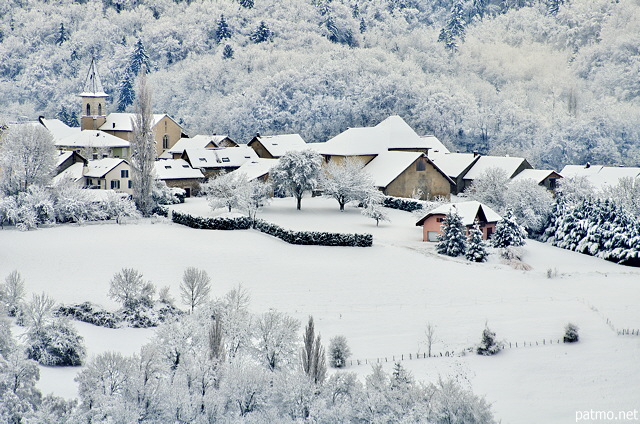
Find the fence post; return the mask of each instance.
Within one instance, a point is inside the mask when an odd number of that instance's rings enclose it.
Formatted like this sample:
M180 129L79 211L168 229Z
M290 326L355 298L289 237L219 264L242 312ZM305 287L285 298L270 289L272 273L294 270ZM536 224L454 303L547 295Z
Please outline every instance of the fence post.
M412 359L412 355L410 352L409 357L410 361Z
M405 355L401 354L401 360L404 360L404 356Z

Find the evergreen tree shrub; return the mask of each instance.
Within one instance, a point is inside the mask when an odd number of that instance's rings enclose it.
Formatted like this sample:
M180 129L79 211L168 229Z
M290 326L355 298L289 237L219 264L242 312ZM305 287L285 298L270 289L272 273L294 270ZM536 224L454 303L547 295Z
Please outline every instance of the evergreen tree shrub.
M503 347L496 341L496 333L492 331L486 325L483 331L481 341L476 350L479 355L489 356L497 354Z
M579 336L578 332L579 328L574 324L569 322L565 328L565 333L563 339L564 343L573 343L578 341L579 340Z
M492 236L491 241L494 247L501 248L512 246L524 246L527 235L526 231L516 220L512 210L508 208L502 220L497 223L495 231Z
M335 336L330 339L329 350L329 363L331 367L336 368L341 368L345 367L348 359L351 355L350 349L347 343L347 340L345 336L339 335L340 336Z
M462 223L460 215L452 208L452 209L446 216L441 227L443 233L438 236L438 242L436 246L436 251L441 254L454 257L464 254L466 250L466 241L465 228Z
M485 262L487 259L488 253L486 249L486 245L483 239L483 233L479 226L478 220L476 220L470 234L469 240L467 245L467 249L465 254L466 258L470 261L477 262Z

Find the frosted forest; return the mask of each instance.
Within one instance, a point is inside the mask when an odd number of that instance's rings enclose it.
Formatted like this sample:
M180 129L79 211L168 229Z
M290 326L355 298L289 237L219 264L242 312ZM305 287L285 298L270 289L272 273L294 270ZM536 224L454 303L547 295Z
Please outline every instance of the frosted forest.
M632 165L637 162L640 137L640 79L640 8L637 0L548 1L532 0L297 0L282 2L267 0L5 0L0 5L0 114L4 120L34 119L38 115L57 117L73 125L77 119L77 95L92 57L96 58L109 100L109 111L132 110L134 76L142 64L148 65L156 112L165 112L179 120L188 133L223 133L244 144L255 134L300 133L308 142L324 141L349 127L373 125L391 114L401 115L420 134L434 134L454 150L526 156L534 166L558 168L568 163L596 162L611 165Z

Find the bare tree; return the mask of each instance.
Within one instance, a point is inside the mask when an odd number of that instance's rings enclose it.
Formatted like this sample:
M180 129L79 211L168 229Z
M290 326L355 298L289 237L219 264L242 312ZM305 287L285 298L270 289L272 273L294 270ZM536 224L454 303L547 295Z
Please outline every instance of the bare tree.
M14 269L6 278L4 287L5 299L9 316L16 316L21 302L25 294L25 284L24 280L18 271Z
M150 216L154 207L152 196L152 191L154 179L154 165L156 158L155 140L153 135L152 126L153 117L151 111L151 92L147 85L146 71L143 67L138 78L135 109L135 116L132 120L131 161L133 198L137 207L144 216Z
M180 286L181 296L182 301L191 308L192 313L195 307L207 301L210 291L210 285L211 281L206 271L198 269L194 267L189 267L184 271L183 280Z
M428 322L426 326L424 334L425 334L425 340L427 348L427 353L430 358L432 354L432 348L435 343L437 343L438 340L435 334L435 326L430 322Z
M304 372L311 378L314 383L321 384L324 380L326 376L326 361L324 348L321 343L321 338L319 334L316 338L315 333L313 317L311 315L310 317L303 336L304 345L301 350L302 364Z
M32 330L37 331L42 330L50 317L55 303L53 299L44 293L39 295L33 294L32 299L26 306L26 313L28 325Z
M123 268L121 271L115 274L111 281L108 296L116 301L121 302L126 309L133 309L139 302L151 303L155 290L152 284L144 281L143 276L140 272L132 268Z
M216 318L212 323L209 332L209 353L210 359L217 360L221 362L225 360L225 348L223 340L222 318Z
M53 139L48 130L41 126L23 124L10 127L3 136L0 146L0 168L2 172L0 176L0 185L5 193L10 195L27 190L31 184L46 185L50 180L56 165L56 155Z

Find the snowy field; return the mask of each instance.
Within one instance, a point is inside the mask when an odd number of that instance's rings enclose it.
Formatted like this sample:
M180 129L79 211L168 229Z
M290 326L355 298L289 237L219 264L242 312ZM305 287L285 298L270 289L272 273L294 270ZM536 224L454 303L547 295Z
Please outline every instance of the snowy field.
M419 380L430 381L452 374L470 383L475 393L485 395L493 405L494 415L504 423L574 423L576 410L640 410L640 336L618 336L614 329L640 328L640 271L529 240L522 259L534 269L520 272L502 264L494 254L488 263L480 264L435 255L433 244L421 242L422 230L413 224L419 218L407 212L388 210L392 222L376 224L350 205L341 213L335 200L304 198L299 212L293 199L277 199L258 216L289 229L373 233L375 242L372 248L295 246L255 231L214 231L189 229L159 218L130 224L66 225L27 232L6 229L0 232L0 277L17 268L26 280L28 292L46 292L63 303L91 301L113 309L117 307L107 296L110 278L123 267L135 267L159 288L168 285L176 299L183 270L190 265L206 270L212 278L214 296L221 296L240 283L250 291L254 313L276 308L304 321L312 314L325 344L333 335L346 335L354 359L368 362L346 368L364 375L370 373L370 363L386 357L388 371L393 357L405 356L404 364ZM437 326L435 352L460 351L477 343L486 322L501 340L520 344L493 357L465 356L407 360L408 355L425 352L424 332L427 321ZM132 353L153 336L153 330L120 329L112 330L76 323L86 342L89 356L108 350ZM39 388L68 398L77 396L73 379L79 369L42 369ZM204 199L189 199L174 209L204 216L213 216ZM573 345L555 344L562 337L564 326L571 321L580 327L581 342ZM524 341L534 346L521 347Z

